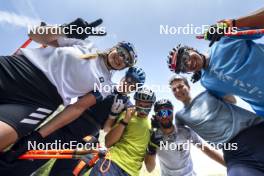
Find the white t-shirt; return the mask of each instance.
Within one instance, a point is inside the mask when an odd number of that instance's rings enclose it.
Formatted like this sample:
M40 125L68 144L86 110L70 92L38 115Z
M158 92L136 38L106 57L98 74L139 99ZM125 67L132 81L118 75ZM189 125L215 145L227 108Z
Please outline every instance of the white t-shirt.
M159 157L161 173L161 176L195 176L196 174L193 168L193 163L191 157L190 150L190 145L192 144L200 144L203 142L202 141L197 134L190 129L184 126L179 125L176 129L175 131L168 135L163 134L163 133L160 129L156 132L163 136L163 144L167 144L164 146L168 146L168 148L164 147L165 148L159 148L157 152L157 156Z
M89 92L94 91L95 88L108 86L113 84L111 81L112 74L107 68L102 58L96 58L87 60L79 57L84 54L95 53L96 49L91 42L82 40L74 39L70 39L61 37L57 40L60 47L34 48L36 49L21 49L21 53L27 57L36 67L40 69L57 89L65 105L69 105L72 98L83 96ZM104 98L112 92L107 89L98 90Z

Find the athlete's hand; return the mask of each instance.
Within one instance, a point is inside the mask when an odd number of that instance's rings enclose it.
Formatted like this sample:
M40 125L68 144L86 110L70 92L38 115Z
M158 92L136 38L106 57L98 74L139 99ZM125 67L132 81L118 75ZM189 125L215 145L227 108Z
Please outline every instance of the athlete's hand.
M207 40L211 41L209 45L210 48L214 43L215 42L220 40L225 34L228 30L228 25L225 23L218 23L214 25L213 25L208 28L207 32L205 32L204 39Z
M160 128L160 124L155 115L153 115L151 119L151 127L154 128Z
M72 22L68 24L62 25L62 28L64 28L65 35L69 38L83 39L81 40L83 40L89 37L90 36L102 36L106 35L106 32L104 30L100 30L98 31L94 29L101 24L102 24L103 20L101 19L97 19L96 21L89 23L83 19L82 18L78 18ZM83 30L78 30L82 33L78 32L77 28L81 28Z
M5 160L6 162L11 163L17 160L19 157L20 156L29 150L29 142L34 143L35 140L37 144L38 143L43 142L43 139L41 135L36 131L35 131L30 134L24 137L23 137L14 144L11 148L11 149L6 152L2 155L1 154L1 159Z
M127 107L125 118L123 120L124 122L129 123L129 121L130 121L132 117L135 112L135 107L129 107L128 109Z
M114 101L111 108L110 117L113 117L111 118L116 119L117 116L126 108L126 104L128 100L128 97L123 95L118 94L116 95L115 96Z
M227 27L231 28L236 27L235 24L236 26L235 21L237 20L231 19L224 19L217 22L218 23L223 23L227 24Z
M156 147L158 147L160 144L160 140L161 142L163 138L162 135L158 134L157 131L153 131L155 132L152 132L150 139L150 144Z
M150 138L150 142L149 142L147 151L149 155L150 154L151 155L156 154L156 151L160 144L160 140L161 142L163 138L161 134L160 136L157 132L158 131L153 131Z

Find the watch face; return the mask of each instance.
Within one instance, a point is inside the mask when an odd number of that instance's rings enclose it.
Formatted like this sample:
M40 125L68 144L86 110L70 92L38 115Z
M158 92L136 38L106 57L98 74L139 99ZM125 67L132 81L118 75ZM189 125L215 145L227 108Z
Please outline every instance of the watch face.
M99 79L100 83L103 83L104 81L104 77L100 77Z

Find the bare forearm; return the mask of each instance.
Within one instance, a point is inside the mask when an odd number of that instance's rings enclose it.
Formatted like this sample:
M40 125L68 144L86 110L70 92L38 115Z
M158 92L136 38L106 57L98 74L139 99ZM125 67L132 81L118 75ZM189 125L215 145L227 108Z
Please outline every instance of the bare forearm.
M87 94L72 105L71 105L66 108L60 113L56 116L50 121L42 127L39 131L43 138L44 137L45 137L57 130L61 128L75 120L88 108L92 106L96 103L96 99L94 95L90 94Z
M226 95L228 96L224 96L223 99L225 102L232 104L236 104L236 98L232 95Z
M41 26L40 27L36 27L36 30L31 30L29 34L29 37L36 42L41 44L54 46L56 47L58 46L57 39L62 36L65 37L65 35L61 32L60 27L56 27L46 26L45 27Z
M39 133L40 133L42 137L45 137L57 130L70 123L79 117L82 113L81 111L77 110L70 106L66 108L56 116L52 119L49 122L39 129Z
M123 124L119 124L116 127L112 128L112 129L105 137L105 144L107 148L108 148L115 144L115 143L119 141L123 134L125 127Z
M104 132L107 133L110 131L114 124L115 120L116 119L108 118L104 125Z
M155 168L156 164L156 155L155 154L153 155L146 154L144 161L146 166L146 168L148 172L152 172Z
M263 28L264 26L264 8L262 8L254 12L249 15L242 17L236 19L236 27L240 28L241 27L258 27Z

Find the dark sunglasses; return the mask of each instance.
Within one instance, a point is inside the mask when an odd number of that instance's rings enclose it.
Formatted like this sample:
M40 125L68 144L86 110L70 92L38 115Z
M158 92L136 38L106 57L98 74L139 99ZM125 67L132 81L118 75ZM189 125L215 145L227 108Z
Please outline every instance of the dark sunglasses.
M173 110L169 109L161 109L163 110L159 110L156 114L157 117L160 118L164 118L171 117L172 113L173 115Z
M130 64L131 61L129 53L123 48L121 47L117 47L116 49L119 56L123 58L123 60L126 65Z

